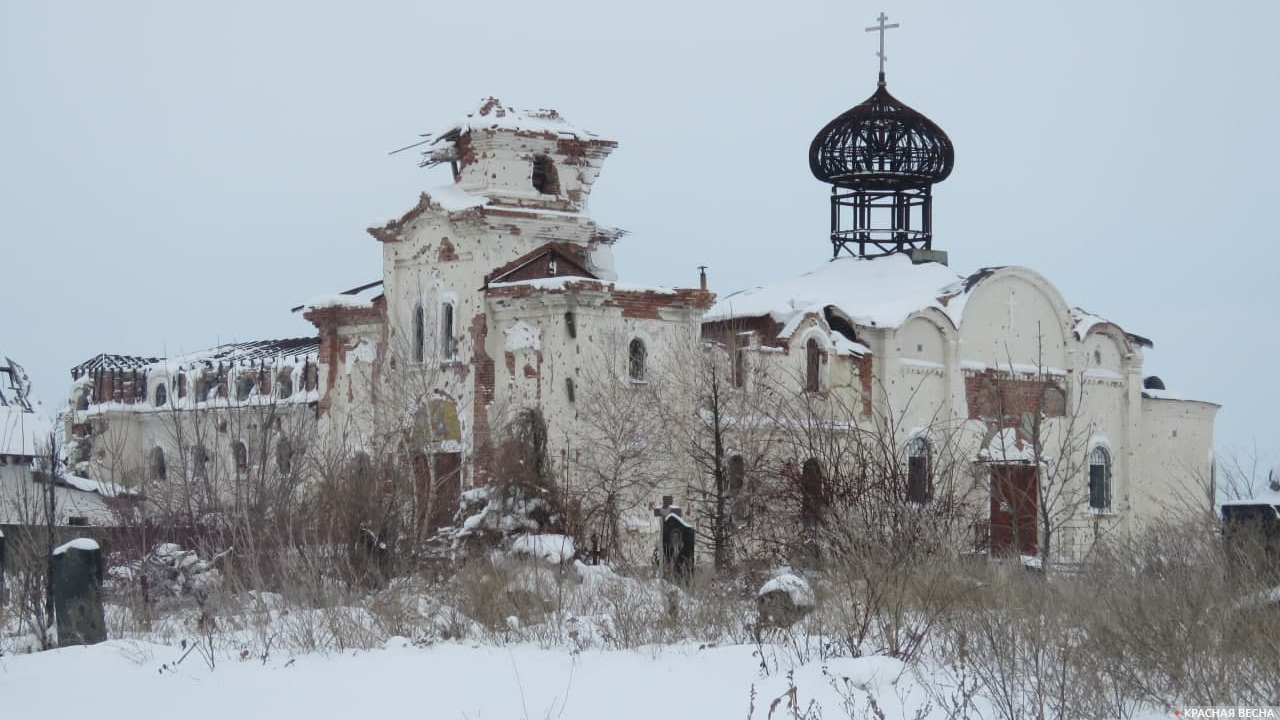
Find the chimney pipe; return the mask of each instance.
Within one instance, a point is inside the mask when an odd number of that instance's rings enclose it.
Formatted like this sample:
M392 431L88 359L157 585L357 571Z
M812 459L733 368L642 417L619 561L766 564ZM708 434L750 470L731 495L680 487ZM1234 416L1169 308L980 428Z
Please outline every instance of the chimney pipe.
M700 290L705 291L708 289L706 272L707 266L702 265L698 266L699 272L699 276Z

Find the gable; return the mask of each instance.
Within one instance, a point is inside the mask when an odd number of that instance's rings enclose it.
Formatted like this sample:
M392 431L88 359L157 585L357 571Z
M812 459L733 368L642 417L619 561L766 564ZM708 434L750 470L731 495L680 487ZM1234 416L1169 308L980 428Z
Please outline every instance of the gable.
M576 277L590 279L599 279L596 275L585 268L581 248L563 243L548 243L496 269L485 277L485 284L516 282L557 277Z

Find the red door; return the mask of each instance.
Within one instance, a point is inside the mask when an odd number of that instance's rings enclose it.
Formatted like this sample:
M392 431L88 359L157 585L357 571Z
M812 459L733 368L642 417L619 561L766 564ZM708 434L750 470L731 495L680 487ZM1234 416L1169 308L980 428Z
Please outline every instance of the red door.
M993 556L1010 556L1016 554L1035 556L1037 551L1037 485L1035 467L1028 465L993 465L991 471L990 548Z

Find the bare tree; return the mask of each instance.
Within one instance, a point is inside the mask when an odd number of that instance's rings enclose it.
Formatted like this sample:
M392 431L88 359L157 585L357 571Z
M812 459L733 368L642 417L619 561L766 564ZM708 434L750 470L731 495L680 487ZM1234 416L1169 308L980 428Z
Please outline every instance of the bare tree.
M730 329L695 347L677 349L662 372L655 394L656 417L667 434L669 444L687 463L687 492L696 505L696 535L710 544L716 570L724 570L736 563L738 540L744 536L748 521L748 476L754 475L768 456L773 430L763 410L776 390L762 366L745 362L746 354L736 345L736 334Z

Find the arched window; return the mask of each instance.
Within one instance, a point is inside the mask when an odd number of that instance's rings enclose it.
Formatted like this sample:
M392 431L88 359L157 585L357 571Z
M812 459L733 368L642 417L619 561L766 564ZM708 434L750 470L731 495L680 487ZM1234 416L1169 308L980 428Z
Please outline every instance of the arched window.
M531 179L532 186L541 194L555 195L559 193L558 175L555 166L549 157L545 155L538 155L533 160Z
M928 440L923 437L914 437L908 445L908 478L907 497L908 501L921 504L928 502L932 495L932 449Z
M818 392L821 388L821 351L817 338L811 338L806 342L805 349L806 370L805 381L805 391L810 392Z
M152 479L163 480L167 478L167 469L163 449L159 447L155 447L151 454L150 474Z
M241 441L235 441L232 446L235 469L237 473L244 473L248 467L248 458L246 445Z
M647 350L643 341L639 338L634 338L629 342L628 361L628 376L632 381L641 382L646 379Z
M454 334L455 330L454 305L451 301L441 305L440 330L441 358L445 360L453 359L455 350Z
M415 362L423 362L425 358L425 322L424 309L420 303L414 307L412 322L413 326L412 348L413 358Z
M277 443L276 450L276 460L277 468L280 474L286 475L290 473L292 469L292 465L293 451L291 445L287 439L282 439Z
M1111 508L1111 459L1110 454L1106 448L1100 445L1092 449L1089 459L1089 501L1091 509L1104 510Z
M154 406L159 407L163 407L167 401L167 391L166 387L162 382L156 386L154 397Z

